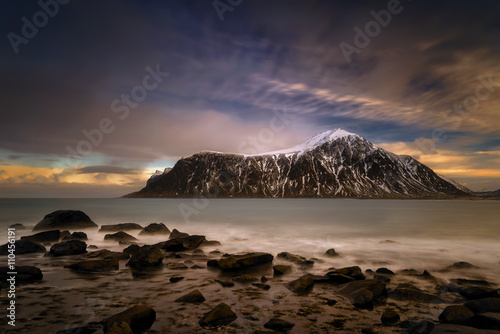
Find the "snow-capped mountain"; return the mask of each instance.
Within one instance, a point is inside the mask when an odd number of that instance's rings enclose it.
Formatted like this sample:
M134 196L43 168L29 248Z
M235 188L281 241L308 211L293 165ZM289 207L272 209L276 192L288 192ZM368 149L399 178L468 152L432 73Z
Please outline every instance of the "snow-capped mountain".
M289 149L252 155L212 152L202 152L179 160L170 171L156 175L149 180L145 188L126 197L350 197L373 198L411 198L465 196L466 192L453 183L439 176L426 166L409 156L396 155L374 145L359 135L339 129L318 134L305 142Z

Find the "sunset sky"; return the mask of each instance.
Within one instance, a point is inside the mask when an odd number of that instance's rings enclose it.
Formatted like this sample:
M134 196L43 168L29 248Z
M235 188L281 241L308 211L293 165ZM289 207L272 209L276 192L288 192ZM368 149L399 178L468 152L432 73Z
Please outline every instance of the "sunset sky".
M1 12L0 76L2 108L0 112L0 197L105 197L120 196L142 188L153 171L174 165L178 159L205 150L245 153L265 152L293 146L322 131L339 127L358 134L382 148L398 154L409 154L437 172L464 184L475 191L500 189L500 1L327 1L261 0L63 1L48 0L34 1L5 0Z

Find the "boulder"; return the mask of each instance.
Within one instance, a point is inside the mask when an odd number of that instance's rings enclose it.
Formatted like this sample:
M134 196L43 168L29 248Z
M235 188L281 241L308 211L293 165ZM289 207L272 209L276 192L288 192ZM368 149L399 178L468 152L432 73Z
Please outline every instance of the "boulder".
M338 256L338 253L334 250L336 249L330 248L332 249L328 249L325 253L326 256L332 256L330 257Z
M214 327L223 326L227 325L237 319L237 315L234 313L228 305L224 303L220 303L213 309L204 315L198 322L200 326L205 327Z
M122 224L117 224L101 225L101 227L98 232L111 232L128 231L137 230L141 230L144 228L140 225L135 223L120 223Z
M16 284L23 283L30 283L44 279L42 272L39 268L32 266L15 266L16 278ZM0 267L0 283L3 284L7 282L6 280L12 276L7 273L12 271L7 267Z
M386 293L385 284L377 280L361 280L348 283L342 286L337 292L350 300L353 305L359 308L364 309L372 309L374 303L378 301Z
M458 325L450 324L439 324L434 327L430 333L431 334L491 334L498 333L498 331L479 329L473 327L467 326Z
M51 230L58 229L77 229L96 228L98 227L86 214L81 211L77 210L59 210L46 215L33 229L33 231Z
M474 316L473 312L467 308L461 305L451 305L447 306L439 316L439 320L444 323L452 324L463 325L469 324Z
M181 237L174 238L164 242L157 244L166 251L174 252L195 249L202 245L205 240L205 236L197 235Z
M32 242L43 243L47 242L51 243L54 242L58 242L61 237L61 232L58 230L49 230L51 231L46 231L37 233L33 235L25 236L21 237L21 240L32 241Z
M14 248L13 250L16 255L20 255L22 254L42 252L44 253L46 252L46 248L42 245L38 243L26 240L17 240L14 244ZM8 255L9 253L9 247L10 243L8 243L1 246L0 247L0 255Z
M489 286L492 284L491 283L485 280L481 280L467 279L457 278L459 279L451 279L450 282L451 282L458 285L465 286Z
M85 272L104 272L111 271L119 269L119 263L117 258L112 258L114 259L93 260L81 261L74 264L63 266L76 271Z
M127 264L127 266L134 268L142 268L153 267L161 265L163 260L164 256L163 252L156 246L145 245L139 248L136 252L132 253L131 257Z
M124 249L123 248L123 253L127 253L127 254L131 255L140 249L140 246L139 246L135 244L132 244Z
M306 293L312 290L312 289L314 285L314 281L309 275L305 275L294 281L289 282L287 286L290 291L297 293Z
M470 301L465 303L464 306L469 309L473 312L477 314L477 313L498 312L500 312L500 298L483 298L485 299L481 299Z
M206 300L199 290L195 290L175 300L175 302L184 303L202 303Z
M67 240L75 239L71 236L73 235L67 230L64 230L60 232L60 239L62 240L66 239Z
M443 271L453 270L458 269L472 269L479 268L467 262L461 261L462 262L457 262L443 269Z
M439 297L429 293L423 291L411 284L399 284L394 290L389 293L388 297L392 299L399 300L408 300L417 302L432 303L441 303L443 302Z
M111 334L110 330L116 322L119 325L124 322L128 325L134 334L143 332L149 329L152 325L156 319L156 314L155 310L148 306L139 305L128 309L122 312L112 316L107 319L102 321L104 333L107 334Z
M130 255L128 253L122 252L116 252L105 249L101 249L103 250L94 251L87 254L87 258L91 258L110 259L125 260L129 259Z
M170 230L162 223L152 223L144 228L139 234L140 235L163 235L170 234Z
M122 323L115 322L108 331L107 334L134 334L134 333L130 327L126 322L120 322Z
M59 256L74 255L87 253L86 247L87 247L86 243L82 241L78 240L69 240L52 245L48 254L48 255L57 257Z
M72 235L73 238L80 240L88 240L87 234L84 232L73 232Z
M130 242L139 240L125 232L121 231L120 231L113 234L107 234L104 236L104 240L111 240L120 242L121 241Z
M15 224L13 224L9 226L9 228L13 228L17 230L25 230L30 228L22 224L18 223Z
M394 272L389 269L385 268L378 268L375 272L379 274L390 275L394 275Z
M398 313L393 309L386 309L382 315L381 318L381 322L385 325L392 325L397 323L400 321L400 317Z
M461 287L457 289L457 292L464 297L468 299L473 299L494 298L500 298L500 295L498 290L492 288L480 286L469 286L467 287Z
M338 274L354 278L356 280L364 280L365 276L362 272L361 268L358 266L353 266L349 267L346 267L338 269L336 269L327 273L328 276Z
M273 266L273 270L274 276L284 275L292 271L292 267L291 266L283 265L275 265L277 266Z
M242 255L232 255L224 257L217 261L217 267L222 270L226 271L239 270L258 265L262 264L271 263L273 260L273 255L266 253L249 253Z
M312 261L308 260L304 257L286 252L282 252L276 255L279 257L287 260L294 263L301 265L310 265L314 264L314 261Z
M174 228L169 237L169 239L180 238L187 237L191 236L187 233L181 232Z
M328 277L330 282L336 284L343 284L355 281L357 280L352 277L348 276L334 272L328 272L326 276Z
M292 323L282 319L278 318L271 318L269 321L264 324L264 328L279 332L287 332L291 330L295 325Z
M487 312L485 313L478 314L474 317L473 322L473 326L477 328L495 330L500 330L500 312Z
M388 283L392 280L391 279L384 275L379 274L375 274L373 278L380 281L384 283Z

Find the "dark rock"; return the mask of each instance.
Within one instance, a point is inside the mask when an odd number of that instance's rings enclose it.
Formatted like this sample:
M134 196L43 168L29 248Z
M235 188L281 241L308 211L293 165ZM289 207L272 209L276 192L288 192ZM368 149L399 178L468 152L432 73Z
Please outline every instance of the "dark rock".
M127 266L134 268L144 268L153 267L161 265L163 260L164 256L163 252L156 246L145 245L141 247L131 255L131 257L127 264Z
M227 271L238 270L262 264L269 263L273 261L273 255L266 253L249 253L242 255L233 255L226 257L221 258L217 263L217 267L222 270Z
M262 275L261 280L262 283L266 283L268 280L269 279L265 276L263 276Z
M349 276L343 275L344 274L339 274L335 272L330 272L327 274L327 278L328 276L330 282L336 284L343 284L351 282L356 281L355 279Z
M72 237L71 233L67 230L64 230L60 232L60 239L63 240L69 240L76 239Z
M73 238L80 240L88 240L87 234L83 232L73 232L72 235Z
M120 231L113 234L107 234L104 236L104 240L111 240L120 242L121 241L130 242L139 240L125 232L121 231Z
M391 279L383 275L375 274L374 277L374 279L378 280L384 283L388 283L392 280Z
M168 280L172 283L176 283L184 279L184 277L180 276L174 276L172 277Z
M328 299L326 303L328 306L333 306L337 304L337 300L332 299Z
M325 275L319 275L307 274L303 276L305 276L309 277L313 280L315 284L318 283L332 283L332 282L329 276Z
M102 225L99 231L100 232L111 232L128 231L137 230L141 230L144 228L140 225L135 223L122 223L120 224Z
M461 305L451 305L447 306L439 316L439 320L444 323L463 325L469 324L474 316L473 312L467 308Z
M17 240L14 244L14 248L13 250L16 255L20 255L29 253L46 252L46 248L38 243L26 240ZM0 255L9 255L9 247L10 243L8 243L1 246L0 247Z
M463 261L461 262L457 262L445 268L444 270L462 269L472 269L479 268L467 262L463 262Z
M299 264L304 264L305 260L306 261L308 260L304 257L286 252L282 252L276 255L278 256L276 257L283 258L289 261L301 265Z
M131 244L130 246L126 247L123 251L123 253L127 253L127 254L131 255L140 249L141 247L135 244Z
M338 274L348 276L353 278L356 280L364 280L365 276L362 272L360 267L358 266L350 266L352 267L348 267L337 269L333 271L327 273L328 276L335 275L333 274Z
M286 274L292 271L292 267L291 266L283 265L275 265L273 268L274 277L275 276L277 276Z
M152 223L144 228L139 234L140 235L163 235L170 234L170 230L162 223Z
M215 279L215 282L219 283L221 286L226 287L233 287L234 285L234 283L230 281L221 280Z
M254 286L261 289L265 290L269 290L271 287L270 285L262 283L252 283L252 286Z
M314 283L313 279L309 276L308 275L304 275L298 279L290 282L287 286L290 291L297 293L306 293L312 290Z
M9 228L13 228L17 230L24 230L29 229L29 227L22 225L24 224L17 223L15 224L13 224L9 226Z
M330 248L332 249L328 249L325 253L325 255L330 256L338 256L338 253L334 250L336 249Z
M466 307L476 314L479 313L496 312L500 312L500 298L483 298L485 299L480 299L467 302L463 305Z
M69 240L52 245L48 254L50 256L54 256L59 257L57 256L75 255L87 253L86 247L87 247L86 243L82 241L78 240Z
M112 327L115 323L119 325L124 322L128 325L134 334L143 332L149 329L152 325L156 319L156 314L155 310L147 306L139 305L128 309L109 318L103 321L102 321L104 333L106 334L109 333Z
M187 233L181 232L174 228L170 235L169 239L181 238L185 237L189 237L190 235Z
M33 229L33 231L51 230L58 229L77 229L96 228L98 227L86 214L81 211L75 210L59 210L46 215Z
M50 242L50 243L54 242L58 242L61 237L61 232L58 230L49 230L51 231L46 231L37 233L33 235L21 237L21 241L22 240L30 241L40 243Z
M85 325L87 326L76 327L64 330L59 331L55 334L92 334L99 330L102 326L89 325Z
M458 289L458 293L464 297L468 299L473 299L494 298L500 298L499 290L495 289L486 287L478 286L476 287L470 286L468 287L462 287Z
M499 333L496 331L494 331L474 328L474 327L458 325L450 324L439 324L434 327L430 333L433 334L486 334L490 334ZM417 332L413 332L410 334L412 334Z
M174 262L170 262L166 264L167 269L178 270L188 269L188 266L183 263Z
M408 330L402 333L407 334L427 334L431 333L431 332L435 326L435 323L432 322L427 320L423 320L419 322L409 322L408 327L404 327L401 325L405 322L401 323L400 322L400 327L406 328L408 328Z
M16 276L16 284L23 283L29 283L41 280L44 278L42 272L39 268L32 266L17 266L17 264L15 268ZM7 279L11 276L7 273L12 271L7 267L0 267L0 283L5 285Z
M381 322L385 325L391 325L395 324L400 321L400 317L398 313L393 309L386 309L382 315L381 318Z
M482 313L475 316L473 322L473 326L477 328L486 329L496 330L500 330L500 312L485 312L487 313Z
M214 240L204 240L201 245L201 246L206 247L212 247L219 246L222 244L218 241Z
M100 250L88 253L87 256L89 258L113 259L121 260L125 260L129 259L130 255L124 252L123 253L111 251L106 249L101 249L103 250Z
M169 239L168 241L157 244L166 251L173 252L188 250L196 249L196 248L201 246L201 245L205 240L205 236L197 235L192 236L180 237Z
M481 280L461 279L451 279L450 281L453 283L464 286L489 286L492 284L485 280Z
M205 327L214 327L223 326L227 325L237 319L237 316L226 303L221 303L213 309L204 315L198 322L200 326Z
M380 297L386 294L385 284L377 280L361 280L348 283L341 287L337 292L342 295L349 299L353 305L359 308L365 309L369 309L373 308L373 304L378 301Z
M248 275L243 275L233 278L234 283L235 282L242 283L250 283L258 281L258 278Z
M268 322L264 324L264 328L265 328L280 332L287 332L291 330L295 325L292 323L282 319L277 318L273 318L268 321Z
M379 274L392 275L394 275L394 272L386 268L378 268L375 272Z
M184 303L202 303L206 300L199 290L195 290L175 300L175 302Z
M63 266L66 268L82 272L104 272L111 271L119 269L119 264L118 259L114 258L115 259L92 260L82 261L74 264Z
M423 291L413 285L409 284L401 284L388 294L389 298L397 300L409 300L418 302L433 303L442 303L443 301L438 297L429 293Z

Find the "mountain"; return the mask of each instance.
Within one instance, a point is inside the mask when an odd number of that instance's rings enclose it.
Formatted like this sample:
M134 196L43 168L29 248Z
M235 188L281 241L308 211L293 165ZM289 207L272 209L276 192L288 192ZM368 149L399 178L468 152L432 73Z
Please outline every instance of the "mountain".
M179 160L170 171L151 177L145 188L125 197L344 197L367 198L426 198L466 196L470 190L460 187L436 174L428 167L409 156L393 154L380 148L358 135L341 129L337 129L318 134L300 145L284 150L252 155L211 152L202 152Z
M500 189L499 189L495 191L476 192L474 193L476 196L485 197L499 197L500 199Z

